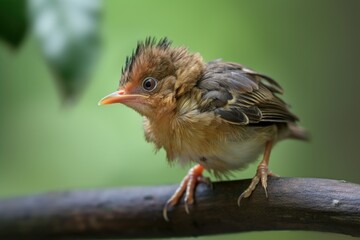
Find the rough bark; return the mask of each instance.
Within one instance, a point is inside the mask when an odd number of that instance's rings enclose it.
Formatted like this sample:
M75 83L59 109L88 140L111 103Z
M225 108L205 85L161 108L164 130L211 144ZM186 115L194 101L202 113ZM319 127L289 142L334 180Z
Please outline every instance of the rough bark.
M196 191L196 204L191 206L189 215L185 213L183 202L169 211L170 222L164 221L162 214L163 205L177 187L176 185L168 186L126 188L114 189L91 190L51 193L0 200L0 239L106 238L153 238L195 236L253 231L278 230L308 230L339 233L356 236L360 236L360 185L337 180L292 178L269 178L268 185L269 198L266 198L262 188L258 186L250 198L242 200L240 208L236 203L238 196L248 185L251 180L216 182L213 189L209 189L206 185L200 184Z

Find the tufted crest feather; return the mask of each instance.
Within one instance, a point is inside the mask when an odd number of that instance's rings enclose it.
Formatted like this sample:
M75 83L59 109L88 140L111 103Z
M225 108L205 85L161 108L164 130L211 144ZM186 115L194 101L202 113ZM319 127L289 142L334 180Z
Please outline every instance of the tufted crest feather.
M158 42L155 37L148 37L143 41L139 41L136 48L135 49L132 53L131 56L127 56L126 58L125 65L122 69L122 75L125 76L129 74L133 69L135 62L136 59L142 54L145 49L153 47L165 50L170 48L170 47L172 43L169 39L165 37L160 39ZM128 81L128 78L124 77L121 80L120 84L123 85Z

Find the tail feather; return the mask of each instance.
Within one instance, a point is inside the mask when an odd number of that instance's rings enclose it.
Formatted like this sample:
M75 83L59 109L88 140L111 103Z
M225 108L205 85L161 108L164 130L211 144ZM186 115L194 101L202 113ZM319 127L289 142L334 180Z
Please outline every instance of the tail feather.
M302 140L306 141L310 140L310 136L308 132L303 128L293 123L289 123L288 126L289 132L289 136L287 137L294 139Z

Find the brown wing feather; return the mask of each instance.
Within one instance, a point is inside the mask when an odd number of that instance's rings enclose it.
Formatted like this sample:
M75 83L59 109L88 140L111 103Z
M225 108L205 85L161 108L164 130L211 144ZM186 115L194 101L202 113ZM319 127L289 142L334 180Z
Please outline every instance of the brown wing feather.
M198 82L197 86L203 93L200 103L200 109L203 111L213 111L223 119L231 123L244 125L249 124L255 125L262 122L294 122L299 119L288 110L288 105L275 94L283 92L281 86L274 80L266 76L245 68L239 64L224 62L217 60L208 63L202 78Z

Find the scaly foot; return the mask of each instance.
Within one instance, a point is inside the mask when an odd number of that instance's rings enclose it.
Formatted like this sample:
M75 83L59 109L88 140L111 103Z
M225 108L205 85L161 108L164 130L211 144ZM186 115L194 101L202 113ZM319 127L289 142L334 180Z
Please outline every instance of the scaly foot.
M268 197L267 188L267 177L270 176L277 176L277 175L270 172L268 168L269 160L270 155L272 147L272 141L270 141L266 143L263 160L262 160L258 166L256 174L252 180L249 186L239 197L237 202L239 207L242 199L250 196L256 187L259 182L261 181L262 186L265 192L266 198Z
M170 221L169 220L167 213L168 209L169 208L176 205L179 201L183 194L185 193L185 210L189 215L189 205L193 204L194 202L194 194L196 186L199 182L201 182L205 183L210 186L211 186L211 182L209 178L205 177L202 175L204 168L199 164L191 168L180 184L180 185L170 199L168 200L163 209L163 216L166 221Z
M260 163L257 169L257 173L256 174L252 180L249 186L239 197L237 202L239 207L240 205L240 203L243 198L248 198L252 193L256 187L260 181L265 193L266 198L268 198L267 187L267 177L270 176L276 176L278 175L274 174L268 170L268 166L266 164L262 163Z

